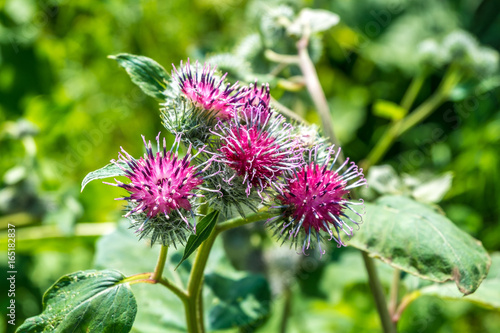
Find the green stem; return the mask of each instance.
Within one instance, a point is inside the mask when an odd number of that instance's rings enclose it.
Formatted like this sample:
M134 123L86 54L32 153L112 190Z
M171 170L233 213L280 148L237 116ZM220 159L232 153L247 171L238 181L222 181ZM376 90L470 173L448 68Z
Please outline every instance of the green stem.
M290 286L286 286L284 291L285 295L284 296L285 298L284 303L285 301L283 312L281 323L280 330L281 333L286 333L287 329L288 320L290 315L291 309L292 290L291 290Z
M148 273L142 273L126 277L125 279L120 282L123 283L128 283L132 284L139 283L143 282L145 280L149 280L152 274L151 272L146 272Z
M396 327L392 321L388 311L387 305L383 289L377 273L374 261L370 258L366 252L361 251L368 275L370 288L374 297L376 305L383 328L384 333L396 333Z
M168 279L164 278L161 278L155 282L159 283L164 286L170 290L176 295L184 302L188 297L187 293L180 288L170 282Z
M250 223L260 221L267 219L276 215L267 211L267 207L266 207L247 217L237 217L218 224L216 227L216 232L217 234L221 232Z
M151 277L152 280L158 281L161 279L164 268L165 267L166 259L168 251L168 246L162 245L161 248L156 267Z
M409 111L420 91L427 76L424 72L414 78L410 84L403 97L400 105L406 110Z
M391 317L395 314L397 307L398 303L399 291L400 279L401 273L399 269L395 268L393 272L393 277L390 290L389 307L389 313Z
M203 316L200 317L197 304L200 299L200 295L202 287L204 275L204 272L210 252L218 233L214 229L209 236L201 245L198 249L192 268L188 284L187 291L190 303L189 311L190 313L188 317L190 320L194 320L193 324L198 330L193 332L204 332Z
M462 76L460 72L454 66L450 66L441 83L436 92L405 118L393 123L389 127L365 160L360 164L365 171L371 166L376 164L382 159L398 137L422 121L435 111L442 103L446 101L451 90L459 83ZM405 107L409 107L418 93L417 88L421 87L424 79L418 79L410 85L409 90L405 95L401 104Z

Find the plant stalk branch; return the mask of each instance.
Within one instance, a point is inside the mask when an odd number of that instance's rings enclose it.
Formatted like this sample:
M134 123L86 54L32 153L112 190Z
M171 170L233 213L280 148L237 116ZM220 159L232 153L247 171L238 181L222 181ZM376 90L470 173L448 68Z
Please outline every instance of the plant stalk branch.
M298 50L299 66L303 74L308 91L314 103L322 121L326 136L330 138L331 142L337 147L340 147L333 128L333 122L327 100L320 83L316 70L307 50L309 39L309 34L304 33L303 37L295 44Z
M361 251L368 275L369 279L369 283L372 293L374 297L379 316L382 323L383 331L386 333L397 333L396 328L389 314L385 297L383 289L377 273L374 261L370 258L366 252Z
M162 245L161 248L156 267L151 277L152 280L158 281L161 279L165 265L168 251L168 246Z
M391 317L393 317L396 311L398 304L399 293L400 279L401 273L399 269L395 268L393 272L393 276L391 285L389 303L389 313Z

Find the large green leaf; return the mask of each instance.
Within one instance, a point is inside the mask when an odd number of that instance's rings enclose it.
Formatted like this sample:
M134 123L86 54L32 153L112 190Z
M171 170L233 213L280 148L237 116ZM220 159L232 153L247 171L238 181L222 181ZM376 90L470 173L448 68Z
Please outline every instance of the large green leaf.
M29 318L18 328L17 332L129 332L134 321L137 310L137 304L128 284L122 282L125 277L122 273L112 270L97 271L93 270L76 272L62 277L43 295L43 312L38 316Z
M98 269L107 268L117 269L128 275L153 271L160 251L158 246L151 246L146 240L139 241L133 230L127 227L131 223L127 220L122 220L117 230L103 237L97 242L94 266ZM133 330L138 332L159 333L166 332L177 333L186 332L184 311L182 302L172 293L158 284L154 285L141 283L131 286L138 302L138 310ZM178 285L179 275L175 276L171 274L173 270L171 261L169 259L164 271L164 276ZM169 250L170 259L175 251ZM178 273L185 273L180 268Z
M83 180L81 186L81 192L88 183L94 180L126 175L125 171L114 163L111 163L99 169L94 171L87 174ZM130 169L126 163L122 162L116 162L121 164L124 169Z
M164 68L155 61L147 57L129 54L125 53L121 53L113 56L109 56L109 58L116 60L128 73L133 83L137 85L144 93L162 101L165 97L163 93L166 89L169 81L169 74Z
M491 262L490 258L480 242L458 228L448 219L430 206L402 196L386 196L379 199L373 204L367 203L366 208L365 222L349 244L370 254L397 268L422 278L438 282L453 280L461 292L466 295L475 291L486 276Z
M485 307L500 309L500 253L496 252L491 255L492 260L492 264L488 275L476 291L472 294L465 297L456 290L452 283L436 284L425 287L420 290L421 294L426 295L432 295L447 299L453 299L469 301Z
M205 282L211 289L218 299L215 305L210 308L209 313L209 320L211 329L215 330L220 329L227 329L233 327L244 327L258 322L267 316L269 312L269 305L271 298L271 294L267 280L263 276L250 274L240 279L233 279L214 273L206 275Z
M201 244L204 241L208 238L216 224L218 219L219 213L218 211L213 211L207 215L197 224L196 229L197 230L196 234L190 235L185 248L183 256L176 268L180 266Z

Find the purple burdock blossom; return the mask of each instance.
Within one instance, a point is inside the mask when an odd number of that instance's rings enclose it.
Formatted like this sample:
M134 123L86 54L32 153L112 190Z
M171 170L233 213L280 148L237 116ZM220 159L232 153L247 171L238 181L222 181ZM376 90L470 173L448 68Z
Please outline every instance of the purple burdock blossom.
M288 238L296 245L303 237L302 253L311 247L311 237L316 240L321 254L326 253L321 248L321 239L328 237L328 241L334 239L338 247L345 246L340 236L340 231L344 232L350 238L353 234L353 228L350 223L356 227L362 222L361 215L352 206L363 205L363 201L355 202L350 199L350 189L367 184L362 172L354 162L349 163L349 158L334 170L334 166L340 154L340 147L335 154L333 146L327 149L325 158L319 158L318 148L309 151L309 163L295 173L295 177L289 180L283 189L283 194L276 197L280 205L273 207L281 209L281 215L267 221L272 226L279 238L284 238L283 242ZM346 214L348 210L359 216L359 222Z
M282 185L276 180L284 174L292 174L292 170L298 168L303 161L302 150L298 148L297 144L290 134L293 129L291 125L285 122L285 118L280 115L273 115L269 110L263 111L260 107L256 107L255 112L241 113L231 121L226 123L219 123L217 127L218 131L213 133L220 137L221 145L219 149L221 156L221 162L226 163L231 169L235 170L235 175L243 178L234 180L236 182L241 182L246 185L246 195L250 195L252 187L256 187L260 196L267 187L271 186L279 192ZM244 119L238 119L240 115Z
M215 73L216 67L211 68L209 64L205 64L200 71L200 66L197 61L192 68L188 59L187 64L183 65L182 60L178 70L173 64L173 71L172 73L173 79L178 85L184 95L192 102L194 106L204 109L209 114L223 121L233 118L235 114L235 106L243 104L240 100L244 97L243 90L239 89L238 83L224 85L224 81L228 73L219 78Z
M268 109L270 102L270 91L269 84L267 83L261 85L259 90L257 83L257 79L254 83L250 84L249 87L242 88L245 98L246 103L251 105L258 106L260 105Z
M142 137L147 151L142 158L136 159L129 154L122 148L117 161L111 161L124 172L124 176L129 179L131 183L124 183L115 179L116 183L104 183L126 189L131 194L127 197L115 199L128 201L127 212L124 216L130 218L142 238L152 232L153 243L156 239L161 238L164 244L169 240L175 241L176 236L182 242L185 236L184 232L189 229L195 232L195 228L184 215L187 212L194 217L193 207L195 200L191 199L202 196L197 193L204 179L202 174L208 167L214 158L207 159L204 163L197 165L191 165L191 161L202 152L203 148L194 156L190 155L191 147L188 148L188 152L183 158L179 158L178 151L181 136L176 137L171 149L167 151L165 138L163 138L163 149L160 148L160 134L156 137L157 145L157 152L153 153L151 141L147 143L143 135Z

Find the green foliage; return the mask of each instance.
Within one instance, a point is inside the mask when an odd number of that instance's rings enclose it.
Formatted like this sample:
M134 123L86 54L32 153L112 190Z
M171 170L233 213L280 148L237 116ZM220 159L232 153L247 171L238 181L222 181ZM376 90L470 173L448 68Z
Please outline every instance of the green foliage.
M169 75L164 68L155 61L149 58L125 53L109 56L109 58L117 61L128 73L133 83L140 87L142 91L148 95L160 100L164 99L164 93L169 83Z
M95 171L88 173L82 181L81 188L81 192L88 183L94 180L98 179L102 179L112 177L122 176L126 174L126 173L123 169L129 169L128 165L123 162L118 162L122 168L121 168L114 163L111 163Z
M313 3L293 0L249 1L242 6L234 1L168 1L46 2L9 0L0 9L0 211L0 227L13 223L20 227L17 234L20 295L16 300L18 324L40 312L41 293L54 278L74 269L85 269L96 250L95 264L101 269L114 268L128 274L153 270L157 253L122 227L109 235L120 213L117 189L84 179L85 192L79 194L80 185L88 171L100 168L123 146L135 156L142 151L137 139L143 134L150 137L163 129L158 120L158 104L143 93L162 99L169 73L151 58L165 65L188 59L208 60L229 73L230 80L270 82L273 98L313 124L321 125L314 107L301 82L301 72L296 64L284 65L266 58L266 50L294 56L299 33L290 36L290 26L309 10L340 18L340 22L312 36L309 48L334 119L334 128L345 152L358 161L366 157L385 130L388 123L414 111L397 108L412 78L419 76L425 78L412 105L417 106L434 92L447 71L458 69L463 79L452 89L448 100L429 118L403 135L379 164L390 164L392 169L371 168L368 191L361 196L371 201L382 195L407 195L427 205L411 203L417 212L407 213L404 205L390 208L368 203L366 221L351 242L365 242L368 231L389 232L399 241L386 249L378 241L372 244L382 258L394 261L393 250L407 269L421 274L421 258L403 257L404 247L422 231L430 267L443 269L442 239L430 244L438 233L429 227L428 219L456 236L462 252L467 245L475 249L480 264L475 278L485 273L484 251L464 231L481 241L489 252L500 250L500 188L498 147L500 142L498 51L498 5L493 1L400 1L396 0L316 1L312 10L302 8ZM321 283L322 297L294 285L291 289L291 311L287 332L319 331L378 332L380 325L369 291L362 261L354 250L333 250L330 258L322 259L326 268L308 273L315 281L294 274L291 278L309 284ZM413 302L403 314L399 327L403 332L498 331L500 316L498 310L487 311L473 304L499 308L496 302L498 255L493 252L490 273L475 292L463 298L452 282L433 284L408 274L418 282L418 289L401 287L401 294L418 290L423 296ZM182 304L170 292L158 292L158 285L133 285L138 298L138 313L133 332L185 332ZM249 249L238 264L247 263L252 271L267 272L271 264L260 256L271 246L260 227L244 229ZM270 318L257 332L280 332L286 292L274 286ZM224 258L224 250L217 242L207 269L235 282L242 279ZM182 252L170 253L165 274L173 281L185 283L190 260L184 261L175 275L170 273L182 257ZM133 75L138 88L105 56L122 52L147 55L120 54L116 60ZM390 288L391 266L379 262L377 267L385 287ZM220 304L209 288L205 288L207 309ZM457 265L450 260L441 279L450 278L449 269ZM446 218L426 204L438 204L446 214ZM394 210L403 212L404 219L396 218ZM7 248L3 230L0 245ZM104 233L96 248L93 242ZM286 258L297 258L292 250ZM244 243L239 236L236 249ZM288 90L291 81L296 92ZM467 261L468 271L473 262Z
M367 252L372 256L379 258L392 266L425 279L439 282L454 281L461 292L465 295L471 294L476 290L487 275L491 260L481 243L455 226L452 222L431 207L401 196L387 196L379 199L373 204L366 204L366 215L363 227L348 244Z
M209 319L210 327L215 330L221 330L236 327L256 327L262 319L266 317L269 311L269 303L271 299L271 295L268 283L265 277L257 275L247 275L246 277L236 280L213 273L205 276L205 282L211 289L216 297L217 304L211 307L209 311Z
M213 211L205 216L201 221L197 223L196 228L196 234L190 235L186 244L183 255L180 261L176 267L176 270L210 235L214 228L217 222L219 215L219 211Z
M436 284L422 288L419 292L423 295L431 295L446 299L465 300L471 302L490 308L500 309L500 253L496 252L491 255L492 263L488 275L479 287L476 292L465 297L456 290L450 283Z
M45 293L43 301L44 309L41 315L29 319L18 328L17 332L65 332L69 330L80 332L94 331L103 332L129 332L133 324L137 308L137 304L129 286L123 283L124 275L117 271L99 271L91 270L73 273L62 277Z

